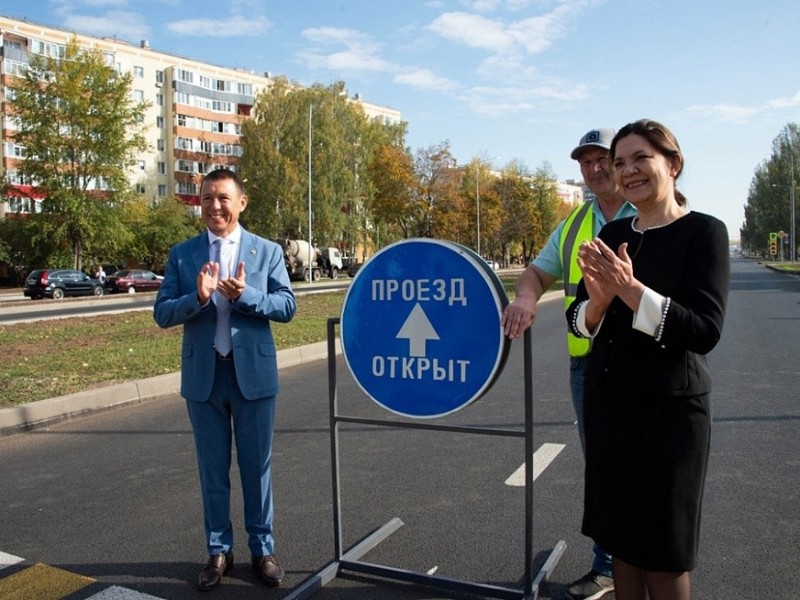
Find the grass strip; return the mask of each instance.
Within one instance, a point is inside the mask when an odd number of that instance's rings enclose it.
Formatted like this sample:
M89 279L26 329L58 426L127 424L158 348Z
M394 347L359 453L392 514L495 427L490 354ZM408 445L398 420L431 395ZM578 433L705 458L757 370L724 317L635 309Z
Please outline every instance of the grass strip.
M164 330L155 325L150 309L110 315L102 315L48 320L0 326L0 346L3 351L3 359L0 363L0 408L13 406L110 385L174 372L180 369L182 326ZM345 293L341 291L298 296L298 311L291 323L271 323L278 350L324 341L326 337L326 326L328 318L340 316ZM505 275L501 279L511 298L516 276Z

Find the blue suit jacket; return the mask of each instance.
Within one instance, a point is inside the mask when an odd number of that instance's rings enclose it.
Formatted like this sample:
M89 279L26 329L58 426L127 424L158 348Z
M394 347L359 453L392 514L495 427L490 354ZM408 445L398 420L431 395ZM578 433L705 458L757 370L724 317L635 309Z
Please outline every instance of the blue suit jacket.
M235 264L244 261L246 286L239 299L232 304L231 321L234 363L238 383L244 398L253 399L275 396L278 391L278 378L276 349L269 321L289 322L296 312L296 301L285 266L282 249L278 244L259 237L242 229L239 258ZM213 345L217 316L213 300L201 308L197 294L197 277L203 265L209 261L208 233L203 233L173 247L170 252L165 275L154 306L154 319L161 328L183 325L181 395L189 401L204 401L209 398L214 380L216 357Z

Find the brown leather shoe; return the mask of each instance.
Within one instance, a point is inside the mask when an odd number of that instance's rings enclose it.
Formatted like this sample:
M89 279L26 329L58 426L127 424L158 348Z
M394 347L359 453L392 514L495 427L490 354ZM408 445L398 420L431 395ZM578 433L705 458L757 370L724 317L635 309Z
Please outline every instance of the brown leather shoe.
M231 550L226 553L221 553L211 556L203 569L199 574L197 586L200 591L207 591L212 589L219 585L223 576L229 572L234 566L234 557Z
M267 586L274 587L278 587L281 583L284 577L285 573L284 569L279 565L273 556L269 555L259 556L260 557L252 556L252 565L258 576Z

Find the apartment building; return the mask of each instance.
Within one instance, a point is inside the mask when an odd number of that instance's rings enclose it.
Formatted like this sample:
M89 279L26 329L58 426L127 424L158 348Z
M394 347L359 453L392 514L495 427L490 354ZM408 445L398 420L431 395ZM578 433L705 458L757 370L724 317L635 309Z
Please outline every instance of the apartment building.
M93 37L74 32L0 16L0 80L5 88L8 78L24 71L31 55L63 56L67 44L74 36L81 47L100 51L119 72L133 74L132 91L133 99L147 101L150 105L145 118L146 130L150 151L138 158L130 179L140 193L155 200L174 194L199 210L199 182L204 174L218 167L236 168L242 155L241 125L251 114L257 93L271 84L271 74L221 67L171 54L154 51L144 39L136 46L117 39ZM13 120L9 118L4 93L2 97L2 170L5 186L4 201L0 203L0 219L6 212L25 213L36 211L41 196L20 180L18 168L25 151L13 142ZM360 103L368 117L378 119L385 123L400 123L400 111L364 102L357 93L351 100Z

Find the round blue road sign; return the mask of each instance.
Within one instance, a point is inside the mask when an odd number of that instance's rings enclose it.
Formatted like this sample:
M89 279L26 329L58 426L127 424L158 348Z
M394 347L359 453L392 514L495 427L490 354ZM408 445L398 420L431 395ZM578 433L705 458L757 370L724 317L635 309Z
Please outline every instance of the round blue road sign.
M434 418L453 413L479 398L489 389L504 365L510 344L501 327L502 310L508 302L504 289L498 277L482 258L469 249L454 243L429 239L412 239L395 243L379 251L359 270L349 288L343 306L341 320L341 341L346 364L358 384L375 402L394 413L413 418Z

